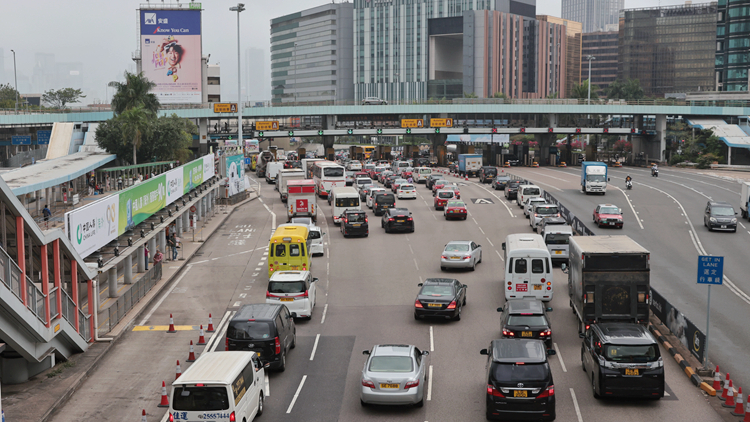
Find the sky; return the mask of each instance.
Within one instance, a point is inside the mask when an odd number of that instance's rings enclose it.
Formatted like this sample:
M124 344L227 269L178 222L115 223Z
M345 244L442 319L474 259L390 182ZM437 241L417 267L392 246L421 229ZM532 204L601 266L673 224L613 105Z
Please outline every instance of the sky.
M35 53L54 54L56 62L80 62L83 66L82 72L85 103L104 102L109 94L106 84L114 80L122 80L123 71L136 71L131 54L139 48L137 30L139 1L127 0L77 0L66 2L55 0L39 0L32 2L4 2L0 30L0 48L2 52L0 63L0 84L14 84L13 57L11 50L15 50L19 92L27 93L35 62ZM211 54L210 63L221 65L222 101L237 100L237 34L236 13L228 9L238 3L225 0L203 1L203 55ZM244 55L245 48L253 47L269 51L270 19L325 4L317 0L255 0L246 4L247 10L241 14L241 47ZM684 0L625 0L625 8L636 8L684 4ZM537 14L561 16L560 0L537 0ZM266 70L266 83L270 97L270 71ZM252 102L271 98L250 98ZM53 86L44 89L59 89L65 86ZM151 5L160 3L152 0ZM270 62L264 65L270 68Z

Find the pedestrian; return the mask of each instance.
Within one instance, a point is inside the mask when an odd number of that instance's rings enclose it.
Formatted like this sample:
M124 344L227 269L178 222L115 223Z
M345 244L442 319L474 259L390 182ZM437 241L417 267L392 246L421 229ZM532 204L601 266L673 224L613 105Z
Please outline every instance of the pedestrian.
M161 253L159 249L157 249L155 254L154 257L154 267L161 262L164 258L163 254Z
M172 252L172 261L175 261L177 258L177 243L176 238L174 233L172 233L168 238L168 245Z
M148 268L149 256L149 251L148 246L144 244L145 260L145 269L147 272Z
M48 224L48 222L51 215L51 212L46 203L42 211L44 219L45 224L45 228Z

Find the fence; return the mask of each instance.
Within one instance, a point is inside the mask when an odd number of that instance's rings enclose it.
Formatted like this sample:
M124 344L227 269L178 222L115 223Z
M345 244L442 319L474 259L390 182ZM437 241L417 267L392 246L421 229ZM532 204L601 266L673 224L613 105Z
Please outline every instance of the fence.
M126 314L136 304L151 290L158 280L162 279L162 263L160 262L147 271L128 289L116 300L116 302L105 311L100 314L100 324L97 330L101 333L108 333ZM105 321L101 322L101 318L102 314L106 317Z

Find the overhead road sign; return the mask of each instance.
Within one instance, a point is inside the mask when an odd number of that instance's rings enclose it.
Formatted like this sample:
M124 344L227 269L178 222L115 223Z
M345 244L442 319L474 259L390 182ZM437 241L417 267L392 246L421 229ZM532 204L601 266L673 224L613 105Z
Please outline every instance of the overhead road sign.
M255 124L255 130L262 131L278 131L279 129L279 122L277 121L257 121Z
M430 121L430 127L434 128L443 127L453 127L453 119L451 118L431 118Z
M401 127L404 128L422 128L424 127L424 123L423 119L402 119L401 122Z
M50 141L51 135L51 130L38 130L37 133L37 144L40 145L48 145Z
M22 136L16 135L11 137L11 145L31 145L31 136L29 135L24 135Z
M238 104L236 103L214 103L213 105L213 109L214 113L236 113L238 109Z

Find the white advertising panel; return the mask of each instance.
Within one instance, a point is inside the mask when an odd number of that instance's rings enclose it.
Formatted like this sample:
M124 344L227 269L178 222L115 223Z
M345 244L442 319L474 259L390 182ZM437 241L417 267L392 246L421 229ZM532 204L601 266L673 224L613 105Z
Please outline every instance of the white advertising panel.
M214 154L209 154L203 157L203 180L205 181L209 179L215 175Z
M166 173L166 189L167 187L166 205L171 204L183 195L183 174L184 172L182 167L180 167L171 170Z
M119 194L113 194L91 204L65 214L65 227L67 236L78 253L84 258L113 240L118 236L118 222Z

